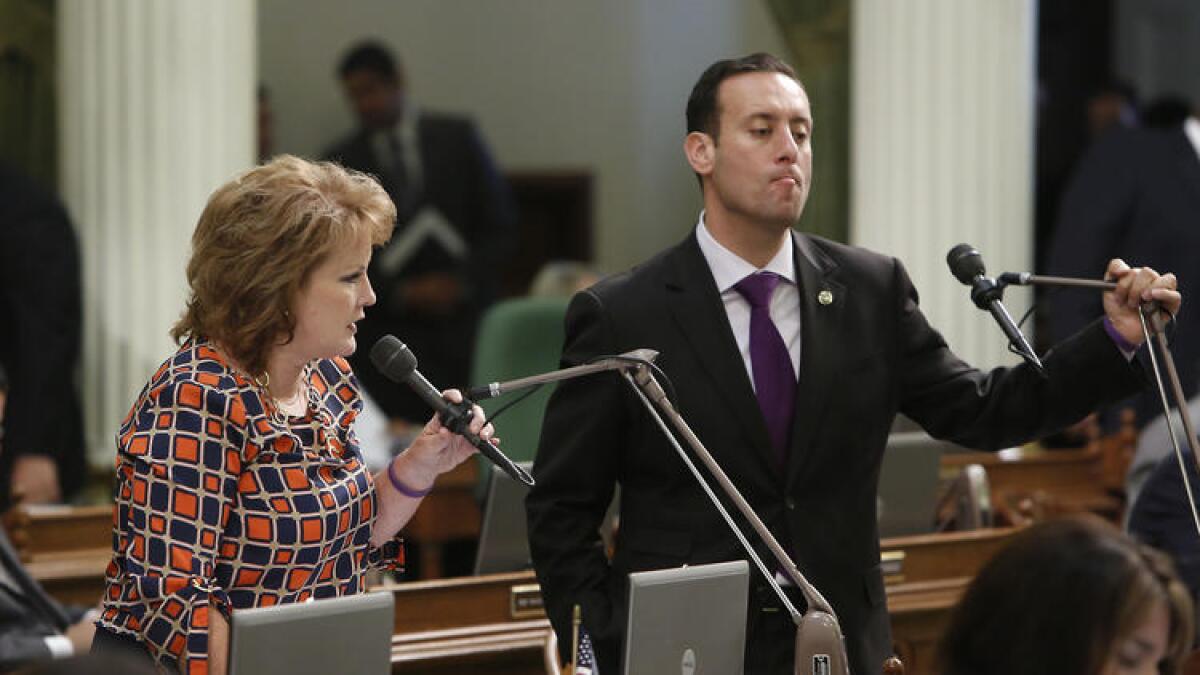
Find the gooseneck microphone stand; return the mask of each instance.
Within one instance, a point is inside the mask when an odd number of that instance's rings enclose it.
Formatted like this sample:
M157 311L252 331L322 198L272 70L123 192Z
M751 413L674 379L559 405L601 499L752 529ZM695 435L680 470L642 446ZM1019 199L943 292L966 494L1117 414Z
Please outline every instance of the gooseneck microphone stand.
M1200 536L1200 519L1181 448L1171 421L1171 410L1159 363L1160 356L1177 410L1187 436L1188 446L1200 468L1200 451L1197 447L1197 436L1165 332L1167 321L1161 308L1156 301L1142 303L1139 314L1144 338L1146 342L1157 389L1173 451L1179 466L1194 525ZM1008 285L1036 285L1058 287L1091 288L1103 291L1111 291L1117 287L1116 282L1065 277L1006 272L999 275L995 284L1002 289Z
M832 607L817 589L803 576L789 556L675 408L651 370L651 363L658 353L651 350L637 350L618 356L602 358L593 363L502 383L494 383L468 391L492 397L522 387L537 385L614 369L627 381L729 527L759 571L776 594L796 625L794 674L850 675L842 632ZM802 614L790 600L676 437L671 427L684 439L697 457L702 461L722 490L767 546L781 571L800 591L807 604L807 611Z

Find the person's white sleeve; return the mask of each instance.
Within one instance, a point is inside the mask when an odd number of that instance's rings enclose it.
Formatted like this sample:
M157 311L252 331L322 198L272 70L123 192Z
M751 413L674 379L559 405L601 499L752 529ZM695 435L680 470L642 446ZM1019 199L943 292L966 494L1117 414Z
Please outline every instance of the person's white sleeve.
M54 635L52 636L46 636L43 638L54 659L63 659L73 656L75 651L70 639L63 635Z

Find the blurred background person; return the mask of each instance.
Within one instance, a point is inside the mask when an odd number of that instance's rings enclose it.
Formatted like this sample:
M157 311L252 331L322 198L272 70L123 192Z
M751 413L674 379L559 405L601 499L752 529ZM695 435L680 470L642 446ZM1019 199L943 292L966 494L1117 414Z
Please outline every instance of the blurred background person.
M25 568L4 529L0 528L0 670L7 670L22 664L69 657L87 652L94 632L95 613L83 608L63 606L47 593ZM0 365L0 457L4 454L5 409L9 391L7 375Z
M513 247L515 212L511 196L474 124L465 118L429 112L419 108L407 89L403 70L386 46L376 42L362 42L348 49L337 70L346 97L361 126L328 150L324 156L348 167L378 176L397 208L396 233L374 259L368 274L378 294L378 303L360 324L361 338L367 345L388 332L397 335L417 355L421 371L434 383L465 383L470 370L470 358L479 316L494 299L504 254ZM427 406L409 391L381 377L362 353L350 358L365 387L389 417L417 423L427 417Z
M10 495L19 491L25 503L54 503L70 497L83 485L87 472L82 433L82 415L76 380L81 341L81 299L79 255L75 231L64 207L55 195L17 170L0 163L0 364L8 370L12 391L4 453L0 457L0 503L7 504Z
M1126 528L1133 537L1169 556L1189 590L1193 603L1200 603L1200 534L1193 516L1193 509L1181 470L1180 459L1176 457L1169 441L1164 435L1161 439L1161 460L1151 466L1135 497L1130 497ZM1195 458L1186 442L1184 433L1180 431L1175 435L1181 445L1182 463L1193 494L1200 489L1200 475L1197 471Z
M1179 291L1186 296L1200 286L1200 227L1195 226L1200 220L1200 122L1193 114L1170 128L1118 129L1101 137L1082 158L1063 197L1046 262L1047 275L1090 278L1110 257L1119 256L1156 269L1169 269L1177 275ZM1093 291L1058 290L1046 295L1051 341L1060 340L1087 324L1099 309L1102 295ZM1176 318L1170 334L1172 349L1185 396L1195 395L1200 368L1200 312L1183 312ZM1117 407L1133 406L1137 411L1139 428L1162 411L1155 390L1149 389Z
M1193 639L1193 608L1190 596L1165 556L1124 536L1111 525L1093 516L1080 516L1039 523L1020 533L979 571L956 608L938 648L940 675L1171 675L1180 673Z
M530 284L528 295L535 297L557 297L570 298L576 293L589 287L603 277L590 265L579 261L557 260L548 262L541 267Z

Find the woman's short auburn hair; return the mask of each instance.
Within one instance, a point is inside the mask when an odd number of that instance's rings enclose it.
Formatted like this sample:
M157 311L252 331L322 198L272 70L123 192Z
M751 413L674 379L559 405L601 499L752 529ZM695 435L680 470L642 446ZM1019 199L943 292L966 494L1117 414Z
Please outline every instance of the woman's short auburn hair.
M376 247L390 239L396 215L395 206L378 182L368 175L328 162L314 162L283 154L230 180L210 196L192 237L192 253L186 270L190 293L183 315L170 332L177 343L191 338L214 340L254 377L265 372L269 350L294 338L295 319L289 308L315 268L338 246L350 245L365 234Z
M1076 515L1038 523L1019 533L981 569L966 590L942 636L937 652L935 672L944 675L1092 675L1101 671L1123 642L1136 632L1159 602L1166 606L1169 622L1166 652L1157 669L1161 675L1181 674L1194 637L1194 608L1190 593L1165 555L1139 543L1095 515Z

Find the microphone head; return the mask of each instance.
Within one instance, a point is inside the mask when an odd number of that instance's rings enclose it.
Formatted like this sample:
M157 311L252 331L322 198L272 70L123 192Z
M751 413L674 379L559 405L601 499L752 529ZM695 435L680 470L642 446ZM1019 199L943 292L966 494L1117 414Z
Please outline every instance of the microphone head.
M392 381L403 382L417 369L418 362L412 351L396 337L389 334L380 338L372 347L369 356L371 361L378 370Z
M963 284L970 286L976 278L986 274L986 270L980 254L975 248L968 244L963 243L952 248L947 255L947 263L954 276Z

